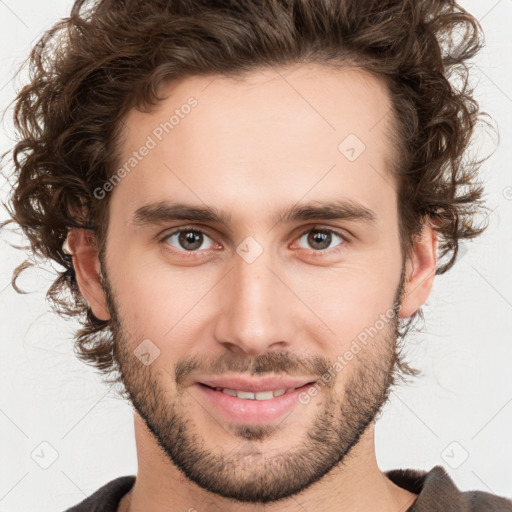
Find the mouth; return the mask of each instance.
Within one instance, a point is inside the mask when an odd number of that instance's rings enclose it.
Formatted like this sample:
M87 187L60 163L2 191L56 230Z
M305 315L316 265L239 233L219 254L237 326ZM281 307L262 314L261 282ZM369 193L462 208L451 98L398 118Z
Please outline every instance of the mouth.
M306 384L295 387L276 389L272 389L254 392L242 390L209 386L202 383L198 383L202 386L206 387L215 391L224 393L224 394L244 400L257 400L262 401L271 400L277 397L292 393L297 390L301 390L314 383L314 381Z
M313 381L293 387L283 388L273 388L249 391L245 389L228 388L208 385L204 383L196 383L194 386L201 398L201 402L206 402L206 406L202 408L207 411L209 416L213 414L222 421L227 421L233 424L254 425L266 424L280 420L286 415L290 415L298 407L304 407L300 399L300 395L307 392L317 381Z

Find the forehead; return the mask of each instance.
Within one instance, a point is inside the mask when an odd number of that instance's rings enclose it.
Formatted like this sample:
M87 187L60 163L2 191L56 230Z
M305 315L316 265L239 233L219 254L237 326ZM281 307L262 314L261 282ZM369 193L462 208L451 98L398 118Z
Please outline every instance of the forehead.
M338 191L338 195L360 195L366 190L366 200L382 200L383 191L390 196L394 195L391 167L394 152L390 139L392 127L391 103L384 82L364 71L348 66L337 68L309 64L285 68L262 69L250 72L236 78L219 75L190 77L168 86L163 92L165 97L149 114L133 109L126 118L120 144L120 163L129 171L113 192L117 195L123 190L125 204L132 204L132 211L141 206L145 199L164 200L169 198L214 204L244 204L248 213L251 206L267 209L289 197L290 201L297 201L306 195L314 201L316 195ZM131 166L125 165L145 146L150 149Z

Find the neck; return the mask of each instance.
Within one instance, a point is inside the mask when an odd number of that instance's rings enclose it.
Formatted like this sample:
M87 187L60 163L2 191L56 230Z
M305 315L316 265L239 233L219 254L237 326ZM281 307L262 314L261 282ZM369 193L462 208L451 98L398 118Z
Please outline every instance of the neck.
M374 423L371 424L340 466L334 468L319 481L310 486L299 494L278 502L263 504L242 504L208 492L186 478L167 457L141 419L135 412L135 433L139 466L135 483L131 491L121 501L118 512L143 512L149 510L153 512L176 512L185 510L207 512L217 512L221 510L225 512L298 512L306 510L321 510L325 512L405 512L418 496L395 485L380 471L377 464L374 445Z

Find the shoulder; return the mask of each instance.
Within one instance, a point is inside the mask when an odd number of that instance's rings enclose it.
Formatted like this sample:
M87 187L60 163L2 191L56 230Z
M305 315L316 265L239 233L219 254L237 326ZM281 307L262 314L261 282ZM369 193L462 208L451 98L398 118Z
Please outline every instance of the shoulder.
M123 476L115 479L104 485L83 501L65 511L66 512L116 512L121 499L131 490L135 481L135 476Z
M409 469L399 469L386 472L386 476L397 485L419 495L417 499L407 512L433 512L437 511L450 512L512 512L512 500L483 491L460 491L442 466L436 466L428 472Z

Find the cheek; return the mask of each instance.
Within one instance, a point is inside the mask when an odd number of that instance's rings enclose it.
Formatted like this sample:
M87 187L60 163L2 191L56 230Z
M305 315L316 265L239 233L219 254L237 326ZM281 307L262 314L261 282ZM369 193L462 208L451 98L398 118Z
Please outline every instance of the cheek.
M121 322L125 331L135 338L147 338L157 340L159 344L165 343L178 333L181 339L184 335L183 330L187 328L187 320L193 317L197 312L194 308L208 291L208 280L198 272L190 268L186 269L172 269L160 260L147 263L140 257L127 251L120 265L116 266L115 271L109 272L109 276L113 282Z
M304 323L312 339L317 339L319 344L325 349L325 355L333 359L349 350L355 340L381 340L388 331L395 315L393 306L399 280L399 269L395 263L370 258L360 259L357 263L331 270L322 277L315 280L312 275L302 277L299 295L306 298L306 302L310 308L331 330L324 329L321 335L318 330L318 320Z
M115 265L110 264L109 276L115 296L115 300L123 330L132 337L147 337L151 339L158 331L155 327L159 326L158 317L164 317L170 313L164 311L165 306L164 302L172 297L171 292L165 297L164 291L156 278L152 278L152 272L131 254L127 250L123 258L112 256L112 261L116 260L120 263ZM168 321L173 320L168 315Z

